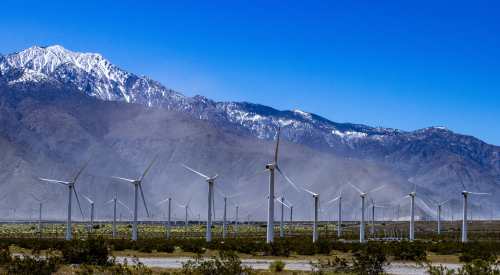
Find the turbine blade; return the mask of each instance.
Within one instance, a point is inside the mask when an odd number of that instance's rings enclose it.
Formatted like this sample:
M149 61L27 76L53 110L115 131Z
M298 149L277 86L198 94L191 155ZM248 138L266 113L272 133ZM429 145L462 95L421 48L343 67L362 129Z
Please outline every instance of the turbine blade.
M126 209L128 210L131 215L133 215L133 213L129 207L121 201L119 200L116 201Z
M151 168L154 164L158 158L158 155L156 155L153 159L149 165L145 170L140 178L140 181L142 181L150 170Z
M439 205L441 205L442 206L450 201L450 199L446 200L438 204Z
M162 200L157 203L157 205L160 205L168 201L169 199L170 198L165 198L167 199Z
M371 190L372 191L370 191L366 193L371 193L376 192L384 188L385 188L386 185L381 185L383 186L380 186L376 188Z
M104 203L107 204L112 203L114 200L115 199L112 199L106 202Z
M302 188L304 191L312 195L313 196L318 196L318 194L311 191L305 188Z
M226 197L229 199L234 198L240 196L244 194L243 192L238 192L240 193L233 194L229 196Z
M278 172L283 176L288 183L292 185L293 188L297 191L299 191L299 189L295 183L289 178L285 175L279 167L280 166L277 166L275 167Z
M78 181L77 180L88 165L90 161L90 160L91 159L87 160L83 166L78 172L75 176L73 180L73 184L74 184Z
M139 187L143 203L146 211L147 217L151 216L149 214L149 213L146 202L142 187L142 183L138 185L140 186Z
M288 208L289 208L291 207L279 199L278 198L274 199L281 204Z
M211 178L191 168L184 164L181 164L183 167L192 172L206 179L207 180Z
M83 219L85 219L85 218L80 202L78 195L78 193L77 193L75 188L73 188L73 191L75 195L75 197L77 201L78 206Z
M339 197L333 198L333 199L326 202L327 205L332 203L340 199L341 197L342 196L337 196Z
M358 192L359 192L360 195L363 194L363 191L360 191L362 190L350 182L347 183L352 187Z
M137 181L135 180L126 178L113 176L112 178L124 181L131 183L135 183Z
M275 149L274 159L274 163L277 164L278 162L279 145L280 141L280 134L281 128L279 125L277 133L277 139Z
M36 201L41 202L41 201L42 200L37 197L32 193L30 193L30 194Z
M478 195L492 195L490 193L486 193L476 192L469 192L469 194Z
M59 184L66 185L66 186L70 184L70 182L57 180L42 178L37 178L41 181L53 183L57 183Z
M93 201L88 197L86 195L82 194L83 197L91 204L95 203L93 202L95 201Z

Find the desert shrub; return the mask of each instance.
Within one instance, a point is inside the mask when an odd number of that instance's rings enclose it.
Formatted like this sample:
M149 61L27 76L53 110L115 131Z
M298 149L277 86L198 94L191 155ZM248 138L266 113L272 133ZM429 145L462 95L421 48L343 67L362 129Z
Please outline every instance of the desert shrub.
M322 254L329 255L332 249L332 243L329 241L324 239L320 239L314 244L315 246L315 253L318 254Z
M352 268L353 272L357 274L365 275L384 274L384 266L387 265L387 258L384 251L382 246L371 243L365 245L359 250L353 254L353 263Z
M61 263L61 259L58 257L39 258L41 257L37 256L33 257L25 255L21 257L19 256L14 257L8 265L7 268L7 274L30 274L49 275L57 271Z
M109 265L109 250L106 244L102 238L97 239L79 240L74 240L67 242L65 246L61 249L62 257L65 263L74 264L104 265Z
M394 257L394 259L399 260L410 261L423 262L427 260L427 255L426 248L425 244L417 241L411 242L404 241L402 242L393 242L387 245L390 255Z
M313 274L321 275L323 274L352 273L353 269L346 259L334 256L325 260L320 259L316 262L310 262L310 264L313 268Z
M0 265L5 265L10 263L12 259L12 254L11 256L10 250L8 246L4 246L0 247Z
M79 269L76 272L77 275L92 275L96 274L129 275L148 275L153 274L153 271L140 262L136 258L132 260L134 264L130 265L125 259L124 263L119 263L113 262L113 264L109 266L81 265Z
M183 264L181 273L188 275L208 275L217 274L223 275L246 274L251 274L252 270L248 267L241 266L241 261L238 256L234 252L228 251L220 251L219 256L208 259L204 259L199 256L196 257L192 260L190 260Z
M282 261L278 260L272 262L269 267L270 271L275 272L282 272L284 269L286 264Z
M441 265L439 266L434 266L428 265L427 273L431 275L500 275L500 270L498 266L498 263L494 263L482 260L473 260L472 262L464 264L464 266L458 269L450 269Z
M279 256L283 256L287 257L290 255L291 251L291 246L289 241L285 239L279 239L274 241L274 242L267 245L267 249L265 252L266 255Z
M205 240L199 239L188 239L181 241L180 244L181 249L185 252L191 252L195 253L200 254L205 252L205 246L207 246L207 244Z
M444 255L450 255L460 253L462 250L462 244L457 242L443 241L436 241L438 242L433 242L428 245L428 250L437 254Z
M464 244L462 253L459 257L459 261L469 263L475 260L480 260L488 262L493 262L497 259L498 252L497 248L489 243L472 242Z

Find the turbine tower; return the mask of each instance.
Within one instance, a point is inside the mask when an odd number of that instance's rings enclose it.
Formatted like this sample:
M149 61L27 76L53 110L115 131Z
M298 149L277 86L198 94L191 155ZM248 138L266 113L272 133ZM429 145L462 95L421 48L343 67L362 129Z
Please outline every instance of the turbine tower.
M462 230L461 241L464 243L468 241L467 234L467 216L468 204L467 199L469 194L474 195L491 195L488 193L483 193L466 191L465 188L465 184L464 186L462 182L464 189L462 192L463 198L463 211Z
M209 177L189 167L184 164L182 164L183 167L192 172L200 176L205 179L208 184L208 199L207 216L206 237L206 241L209 242L212 240L212 209L214 201L214 183L218 176L217 173L214 177Z
M106 204L113 203L113 213L112 232L112 237L115 238L116 238L117 234L116 224L117 218L117 203L118 203L128 210L129 214L132 216L133 214L131 210L131 209L118 199L117 200L117 195L115 192L114 198L110 200L105 203ZM121 219L121 213L120 215L120 221Z
M192 197L186 202L188 203L184 204L180 204L176 202L174 202L177 206L183 208L185 211L185 218L184 223L185 233L185 237L187 237L188 233L188 215L189 207Z
M317 224L318 226L318 217L319 199L319 194L313 192L305 188L302 188L304 191L312 195L312 196L314 200L314 212L313 229L313 233L312 240L314 244L317 241L318 237Z
M91 208L90 209L90 228L89 230L91 234L93 232L94 216L94 201L89 198L88 196L82 195L89 203Z
M291 209L291 205L290 207L285 201L284 197L280 197L280 198L276 200L281 204L281 212L280 229L280 238L284 238L284 207Z
M416 188L416 184L415 187L414 191L413 191L408 194L408 197L410 197L410 203L411 201L410 208L411 211L410 216L410 223L409 236L409 240L412 241L414 240L414 234L415 228L414 230L415 220L415 206Z
M172 200L171 197L167 197L169 198L163 200L158 203L158 205L160 205L166 202L168 202L168 210L166 226L166 238L169 239L171 235L171 204Z
M138 192L140 191L141 196L147 216L149 218L149 213L146 202L142 186L142 183L144 179L157 159L156 156L149 165L144 171L141 177L137 179L132 179L120 177L113 177L113 178L124 181L130 183L134 186L134 211L132 229L132 240L138 240Z
M81 169L77 173L74 178L70 181L65 181L43 178L39 178L40 181L48 182L53 183L57 183L68 187L68 198L67 215L67 219L66 234L65 236L66 240L72 240L72 215L71 211L72 205L72 197L73 193L74 193L82 218L84 215L80 203L77 192L76 193L75 185L78 179L88 164L89 162L88 160Z
M446 200L442 202L437 204L437 234L440 235L441 233L441 220L442 206L443 206L448 202L451 200Z
M361 199L361 212L359 237L360 243L364 243L365 241L365 200L368 194L371 193L378 191L385 187L385 185L380 186L368 192L364 192L360 189L354 185L352 183L348 182L359 194Z
M374 200L372 198L371 200L371 204L370 206L372 211L371 216L371 225L370 232L372 236L372 238L375 234L375 209L378 208L385 208L384 206L376 204Z
M38 231L41 238L42 235L42 211L44 200L43 200L39 198L33 194L30 195L38 202L39 206L39 210L38 225Z
M330 204L338 200L338 216L337 233L337 237L339 238L341 237L342 229L342 190L341 190L338 197L334 198L326 203L326 204Z

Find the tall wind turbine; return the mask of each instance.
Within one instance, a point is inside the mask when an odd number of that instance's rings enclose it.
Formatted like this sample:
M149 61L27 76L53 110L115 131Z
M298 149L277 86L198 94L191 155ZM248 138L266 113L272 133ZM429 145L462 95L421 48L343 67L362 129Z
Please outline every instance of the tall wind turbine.
M90 209L90 230L88 230L92 233L93 232L94 216L94 201L89 198L88 196L82 195L89 203L91 208Z
M175 204L179 207L183 208L185 211L185 218L184 222L185 234L186 238L188 234L188 225L189 227L188 220L188 216L189 206L192 198L190 198L187 202L186 204L181 204L174 201Z
M410 221L409 240L412 241L414 240L415 224L415 220L414 222L415 216L415 206L416 188L416 183L415 186L414 191L410 192L408 195L410 198L411 201L410 208L411 206Z
M473 192L467 191L465 186L462 181L463 191L462 190L463 199L463 211L462 228L462 232L461 241L464 243L468 241L467 234L467 214L468 206L467 199L469 194L474 195L490 195L489 193L485 193Z
M318 237L317 224L318 226L318 217L319 199L319 194L312 192L312 191L305 188L302 188L304 191L312 195L312 196L314 200L314 211L313 230L313 234L312 239L313 243L317 241Z
M284 238L284 207L291 209L291 208L285 201L284 197L280 197L280 198L276 200L281 204L281 211L280 228L280 238Z
M168 202L168 212L167 216L166 231L166 238L169 239L171 234L171 204L172 200L171 197L167 197L169 198L163 200L158 203L158 205L160 205L166 202Z
M138 240L138 192L140 191L141 196L147 216L149 217L149 213L146 202L142 186L142 183L145 177L157 159L156 156L149 165L144 171L141 177L137 179L132 179L120 177L113 177L113 178L124 181L130 183L134 185L134 213L132 229L132 240Z
M279 127L277 132L277 136L275 149L273 162L264 166L270 173L269 181L268 198L268 212L266 234L266 242L269 243L273 242L274 238L274 203L275 199L274 195L275 185L275 170L279 172L280 175L298 191L298 187L285 175L278 165L278 154L279 150L280 134L281 128Z
M214 183L218 176L217 173L215 176L211 177L205 175L189 167L184 164L182 164L183 167L192 172L200 176L205 179L208 184L208 199L207 216L206 237L206 241L209 242L212 240L212 209L214 202Z
M223 219L222 236L224 240L227 236L227 205L228 201L231 203L230 199L241 195L241 193L234 194L232 195L228 195L225 193L216 188L215 190L219 193L219 195L223 197L224 204L223 215Z
M361 198L361 211L360 226L359 239L361 243L365 242L365 200L368 194L371 193L378 191L385 187L385 185L380 186L367 192L364 192L360 189L351 183L349 181L349 185L351 185L359 194Z
M43 178L39 178L40 181L48 182L53 183L57 183L68 187L68 197L67 216L67 220L66 237L65 235L66 240L72 240L72 216L71 212L72 206L72 197L73 193L74 193L82 218L84 215L80 203L77 192L76 193L75 185L78 179L88 164L89 162L88 160L81 169L77 173L74 178L70 181L65 181Z
M338 218L337 233L337 237L339 238L341 237L342 229L342 190L341 190L338 196L327 202L326 204L330 204L338 200Z
M451 200L446 200L437 204L437 234L440 235L441 233L441 218L442 206L443 206L448 202Z

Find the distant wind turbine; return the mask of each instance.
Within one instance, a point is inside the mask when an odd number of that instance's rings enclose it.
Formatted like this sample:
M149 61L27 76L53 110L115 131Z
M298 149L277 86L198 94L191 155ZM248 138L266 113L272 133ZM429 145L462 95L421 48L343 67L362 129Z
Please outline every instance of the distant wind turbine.
M120 177L113 177L113 178L130 183L134 185L134 210L132 230L132 240L138 240L138 193L140 189L141 196L145 209L147 215L149 218L149 213L146 202L142 186L142 183L144 179L157 159L156 156L145 170L140 178L136 179L132 179Z
M467 199L469 194L472 195L491 195L488 193L484 193L467 191L465 186L463 182L461 182L462 184L463 189L462 193L463 197L463 213L462 226L462 230L461 241L464 243L468 241L467 230L467 216L468 204Z
M158 205L160 205L166 202L168 202L168 210L166 228L166 238L169 239L171 234L171 204L172 200L171 197L169 197L159 202Z
M371 193L378 191L385 187L385 185L380 186L367 192L364 192L360 189L351 183L349 181L348 184L352 186L359 194L361 198L361 215L360 224L359 239L361 243L365 242L365 200L368 194Z
M89 162L88 160L83 166L77 173L71 181L65 181L43 178L39 178L40 182L41 181L52 183L57 183L68 187L68 199L67 214L67 218L66 237L65 235L66 240L72 240L72 217L71 213L72 203L72 197L73 193L74 193L82 218L84 216L78 196L77 191L76 193L75 185L78 179L88 164Z
M302 188L304 191L312 195L312 196L314 200L314 212L313 229L313 233L312 240L314 244L317 241L318 237L318 232L317 228L318 222L318 217L319 199L319 194L313 192L305 188Z
M89 198L89 197L82 194L82 195L89 203L91 208L90 209L90 227L89 231L92 233L93 232L94 216L94 201Z
M209 242L212 240L212 209L214 202L214 192L213 192L215 180L217 179L218 175L216 174L215 176L211 177L205 175L191 168L184 164L182 164L183 167L192 172L205 179L208 184L208 203L207 212L208 210L207 216L206 237L206 241Z
M338 200L338 216L337 233L337 237L340 238L342 233L342 190L341 190L338 196L327 202L326 204L330 204Z

